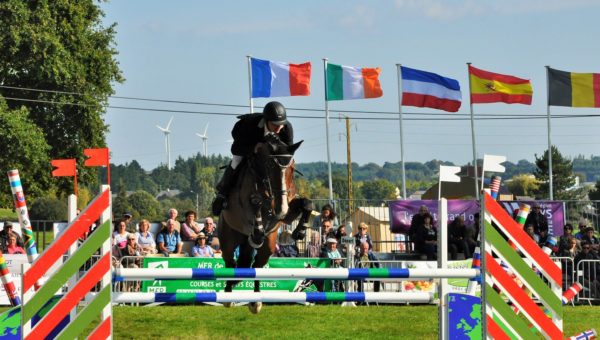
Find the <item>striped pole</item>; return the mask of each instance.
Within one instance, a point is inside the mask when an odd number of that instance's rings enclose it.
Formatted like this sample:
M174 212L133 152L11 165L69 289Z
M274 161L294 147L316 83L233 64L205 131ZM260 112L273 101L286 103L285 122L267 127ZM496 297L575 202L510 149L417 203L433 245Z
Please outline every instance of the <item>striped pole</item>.
M168 280L237 280L244 279L267 280L279 280L318 279L347 280L401 278L421 279L432 278L471 278L480 275L479 269L439 269L373 268L220 268L216 269L194 268L167 268L163 269L137 268L117 268L114 272L113 281Z
M528 215L529 215L531 207L527 204L523 203L521 203L519 207L517 218L516 220L518 224L522 227L524 227Z
M491 191L491 196L493 199L497 199L500 187L501 177L499 176L495 176L495 175L491 177L490 189Z
M471 295L475 295L476 289L479 284L481 284L481 275L477 275L477 276L472 278L468 281L467 290L467 294ZM480 246L477 246L474 250L472 261L472 269L480 270L481 264L481 253ZM480 237L481 233L479 233L477 243L480 244Z
M19 222L24 240L24 244L28 259L28 263L32 263L38 256L37 249L28 213L25 197L19 175L19 171L15 169L7 172L13 196L14 205L17 212ZM41 285L41 281L36 281L34 287L37 291Z
M563 291L562 300L563 305L565 305L569 303L575 296L579 294L583 287L579 282L574 282L564 293Z
M362 293L358 292L291 292L270 291L266 292L244 292L216 293L212 292L196 293L113 293L113 303L193 303L214 302L219 303L242 302L298 303L311 302L375 302L398 303L427 303L431 302L434 294L425 292L411 293L385 292L385 293L366 292Z
M7 295L12 306L17 306L21 304L21 299L20 301L19 295L15 286L3 255L0 250L0 277L2 281L3 286Z

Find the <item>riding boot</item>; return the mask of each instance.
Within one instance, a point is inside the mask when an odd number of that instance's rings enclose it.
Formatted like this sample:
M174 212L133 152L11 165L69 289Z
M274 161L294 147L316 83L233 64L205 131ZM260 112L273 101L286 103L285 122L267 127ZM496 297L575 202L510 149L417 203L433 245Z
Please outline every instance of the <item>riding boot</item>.
M223 209L227 209L227 197L232 186L235 178L236 170L229 165L226 169L220 181L217 185L217 194L215 198L212 203L212 212L214 216L218 216Z

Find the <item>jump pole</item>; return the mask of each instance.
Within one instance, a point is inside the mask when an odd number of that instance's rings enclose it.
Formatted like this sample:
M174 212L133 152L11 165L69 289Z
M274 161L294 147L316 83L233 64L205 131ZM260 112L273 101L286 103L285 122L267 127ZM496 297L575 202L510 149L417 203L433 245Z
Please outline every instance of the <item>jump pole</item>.
M479 270L467 268L453 269L448 268L426 269L384 268L222 268L216 269L194 268L167 268L163 269L131 268L116 268L114 272L113 281L135 281L168 280L237 280L249 279L272 280L322 279L343 280L376 279L419 279L442 278L471 278L479 275Z
M340 301L365 302L406 303L427 303L431 302L433 298L433 294L424 292L414 293L391 292L389 293L381 292L377 293L367 292L362 293L356 292L333 292L329 293L321 292L290 292L269 291L265 292L232 292L226 293L222 292L216 293L212 292L196 293L113 293L113 303L195 303L214 302L218 303L241 302L295 303L316 302L342 302Z

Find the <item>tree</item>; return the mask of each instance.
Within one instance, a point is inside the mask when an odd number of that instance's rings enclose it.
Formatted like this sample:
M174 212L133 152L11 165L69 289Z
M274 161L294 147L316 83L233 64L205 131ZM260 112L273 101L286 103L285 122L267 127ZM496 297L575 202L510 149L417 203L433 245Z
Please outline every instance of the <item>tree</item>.
M573 165L571 161L563 157L556 147L552 145L552 157L553 185L554 199L564 200L573 199L575 195L567 190L575 184L575 177L573 173ZM540 184L539 188L536 192L538 198L546 198L550 197L549 192L549 181L548 158L548 151L547 149L541 157L539 157L535 154L536 161L535 162L537 168L534 173L536 178Z
M5 101L0 97L0 143L2 150L0 154L0 162L4 177L8 170L17 169L19 171L26 199L34 201L36 197L41 197L52 185L50 160L47 154L50 148L44 138L43 131L28 118L28 111L24 108L9 110ZM0 205L4 207L13 207L11 187L3 184L0 197Z
M146 218L152 220L160 219L162 215L160 211L160 204L150 193L140 190L139 190L127 197L127 201L131 207L130 213L132 213L134 219Z
M535 193L539 188L539 184L534 176L527 174L522 174L512 177L511 181L506 181L505 185L511 193L517 196L529 196Z
M117 51L114 47L115 25L103 28L102 21L104 14L94 0L69 1L65 0L50 1L46 0L33 1L8 0L0 2L0 17L2 21L0 28L0 84L16 88L3 88L4 97L21 98L7 103L12 110L21 106L27 107L30 119L44 132L46 142L51 146L49 152L51 159L66 158L83 158L83 148L105 147L105 135L108 129L101 117L108 102L108 96L114 93L113 84L123 80L116 58ZM80 167L79 177L82 182L92 185L97 182L96 170ZM66 190L71 188L71 184L64 180L60 186ZM28 87L37 91L25 90Z
M594 189L589 192L589 199L592 200L600 200L600 179L596 181L596 183Z
M366 199L376 199L380 200L391 199L396 199L396 187L390 181L383 179L379 179L381 180L367 181L364 182L362 188L362 193Z
M67 221L67 213L68 207L66 201L61 199L53 198L41 198L36 200L32 203L30 207L29 212L30 219L35 220Z

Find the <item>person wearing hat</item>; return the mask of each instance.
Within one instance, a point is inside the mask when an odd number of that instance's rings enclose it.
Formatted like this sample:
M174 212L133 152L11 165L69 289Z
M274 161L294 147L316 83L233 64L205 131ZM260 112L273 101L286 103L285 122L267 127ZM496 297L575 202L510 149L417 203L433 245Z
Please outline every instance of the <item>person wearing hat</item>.
M334 237L330 237L326 239L326 246L322 254L321 253L321 258L326 258L330 259L331 263L331 267L341 267L342 261L342 257L337 247L337 241ZM337 280L332 280L332 291L344 291L341 287L341 282Z
M24 243L21 237L17 233L13 231L13 226L12 222L8 221L6 221L5 223L4 221L3 229L0 233L0 250L5 253L9 250L7 248L9 244L10 237L13 236L16 238L16 242L17 246L22 247L24 247Z
M195 244L193 248L192 249L192 255L195 257L214 257L214 250L208 245L207 244L207 239L204 233L200 232L195 242Z
M132 214L128 212L127 212L125 213L124 213L121 220L126 223L126 228L127 232L131 233L135 233L136 231L135 225L132 222Z
M538 202L534 202L533 205L532 210L527 217L524 225L532 224L534 228L534 234L539 235L541 230L548 232L548 226L549 226L547 217L543 213L540 205Z
M222 210L227 208L227 197L232 186L235 182L238 166L243 159L254 153L258 149L258 145L262 143L279 141L289 145L293 145L293 129L291 124L287 119L285 106L275 100L266 104L262 113L252 113L239 116L237 121L232 130L233 143L231 149L233 155L231 163L227 167L220 182L217 185L217 195L212 204L212 212L215 216L220 214Z

